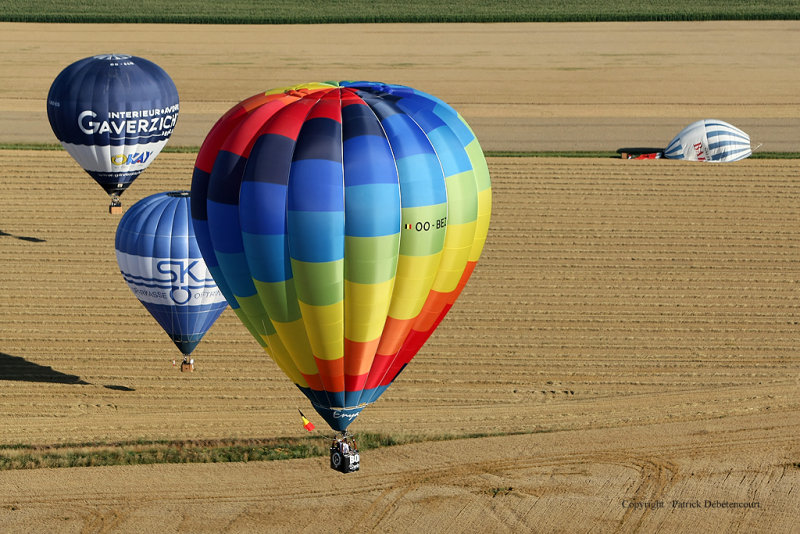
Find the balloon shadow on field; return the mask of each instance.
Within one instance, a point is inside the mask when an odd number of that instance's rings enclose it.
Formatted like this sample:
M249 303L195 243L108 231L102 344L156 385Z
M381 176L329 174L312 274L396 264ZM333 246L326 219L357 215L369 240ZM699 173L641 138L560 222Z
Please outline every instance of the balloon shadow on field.
M55 383L65 384L88 385L91 384L83 380L78 376L63 373L55 370L51 367L41 365L28 361L21 357L13 356L0 352L0 380Z
M7 233L7 232L0 230L0 237L11 237L15 238L19 240L38 243L47 241L44 239L27 236L19 236Z
M135 391L135 388L127 387L129 386L119 385L104 385L103 387L107 389L119 391Z

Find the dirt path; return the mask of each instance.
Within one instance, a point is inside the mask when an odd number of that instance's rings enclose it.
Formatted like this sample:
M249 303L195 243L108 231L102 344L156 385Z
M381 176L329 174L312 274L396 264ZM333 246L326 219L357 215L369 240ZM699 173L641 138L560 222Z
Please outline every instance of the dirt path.
M785 412L687 423L627 426L610 429L588 429L524 436L444 442L366 452L362 470L344 479L317 460L215 465L174 465L23 471L6 472L0 479L0 516L7 531L112 532L290 532L407 532L417 530L436 533L478 531L507 532L565 532L584 531L619 532L658 531L791 532L795 525L796 494L800 480L795 437L800 429L800 411Z

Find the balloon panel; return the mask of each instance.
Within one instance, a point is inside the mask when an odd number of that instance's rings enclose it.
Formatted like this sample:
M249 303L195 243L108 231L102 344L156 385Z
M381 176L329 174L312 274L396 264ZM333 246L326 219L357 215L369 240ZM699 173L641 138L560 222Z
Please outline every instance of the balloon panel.
M178 117L179 103L177 89L168 74L156 64L136 56L108 54L84 58L66 67L55 79L48 94L47 106L48 118L54 133L67 151L109 194L122 192L156 157L165 145L175 126Z
M133 205L122 218L117 229L115 242L116 254L120 271L131 290L185 355L191 353L203 336L226 307L227 303L206 266L196 241L190 215L189 192L171 192L151 195Z
M192 187L194 221L200 248L212 273L257 339L333 428L343 430L367 404L374 402L428 339L460 293L479 258L488 229L491 207L491 190L488 169L476 138L461 116L439 99L408 87L370 82L330 82L297 86L254 96L230 110L212 129L198 155Z

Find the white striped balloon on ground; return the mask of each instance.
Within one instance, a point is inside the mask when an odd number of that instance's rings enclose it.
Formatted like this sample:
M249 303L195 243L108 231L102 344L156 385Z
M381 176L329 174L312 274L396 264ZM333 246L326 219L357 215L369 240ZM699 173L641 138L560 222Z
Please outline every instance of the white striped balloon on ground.
M679 159L687 161L725 162L739 161L748 157L752 154L749 135L738 128L724 121L713 119L705 119L694 122L686 127L677 134L664 150L664 157L668 159Z

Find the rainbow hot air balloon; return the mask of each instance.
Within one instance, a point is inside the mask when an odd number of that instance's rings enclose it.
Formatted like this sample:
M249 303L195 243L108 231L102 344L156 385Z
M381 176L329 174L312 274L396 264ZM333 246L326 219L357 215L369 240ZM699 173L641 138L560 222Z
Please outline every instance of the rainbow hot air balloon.
M117 260L121 272L130 289L157 321L184 355L189 355L228 304L208 270L197 245L190 215L190 195L187 190L154 194L135 203L122 217L117 229L115 243Z
M245 325L334 430L343 432L363 408L376 400L420 349L453 304L471 275L486 240L491 210L491 189L487 165L476 137L461 116L442 100L408 87L370 82L329 82L300 85L253 96L229 110L210 131L197 156L192 186L192 215L200 249L215 280Z
M151 61L131 55L107 54L84 58L66 67L55 79L48 94L47 111L51 127L64 148L111 197L111 212L121 213L119 197L128 187L153 161L165 145L176 124L179 107L178 93L173 81L163 69Z

